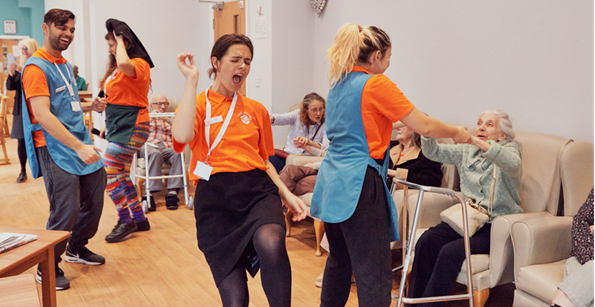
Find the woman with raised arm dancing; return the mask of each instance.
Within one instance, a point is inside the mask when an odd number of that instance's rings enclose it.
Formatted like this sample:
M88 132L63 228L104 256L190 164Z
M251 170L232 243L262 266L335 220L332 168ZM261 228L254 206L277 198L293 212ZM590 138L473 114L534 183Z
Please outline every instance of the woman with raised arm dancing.
M451 137L457 142L469 143L472 138L465 128L448 125L427 116L415 108L391 80L382 74L390 65L391 47L390 37L382 30L373 26L364 27L348 22L340 28L328 53L331 88L327 97L326 126L330 146L320 168L313 196L311 211L312 215L324 221L330 249L324 273L321 297L321 306L344 306L349 296L352 271L356 282L359 306L389 306L391 302L392 275L391 266L390 241L398 239L396 210L385 181L389 158L388 151L393 123L399 121L421 135L437 137Z
M191 178L196 184L195 214L198 244L210 267L224 306L249 306L246 269L253 277L261 267L261 281L270 306L291 306L291 269L285 245L285 225L281 200L293 212L295 221L305 219L306 211L304 203L287 189L280 180L276 171L267 158L274 153L271 124L268 112L263 105L238 93L249 73L253 56L253 47L249 37L237 34L228 34L218 39L212 49L209 76L214 76L214 82L207 90L197 95L198 70L194 63L194 55L185 52L178 56L178 66L186 79L185 91L172 126L174 149L180 154L188 143L192 151Z
M112 232L105 237L106 241L110 243L123 241L126 236L136 231L146 231L150 229L149 221L145 216L138 198L137 192L130 178L130 167L133 156L146 141L149 133L148 93L150 88L150 69L154 66L148 54L140 41L126 23L115 19L109 19L105 22L108 33L104 36L108 45L109 61L104 77L100 82L100 87L107 97L106 118L106 128L100 133L109 143L104 156L104 164L107 174L107 193L114 203L118 212L118 221Z

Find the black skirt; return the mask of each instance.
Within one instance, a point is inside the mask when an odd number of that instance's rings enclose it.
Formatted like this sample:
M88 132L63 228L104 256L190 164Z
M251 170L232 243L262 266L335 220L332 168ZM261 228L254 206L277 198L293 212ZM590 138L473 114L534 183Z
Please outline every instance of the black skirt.
M229 173L218 173L211 176L209 181L199 181L196 188L194 201L198 246L205 256L217 285L225 278L240 259L244 259L246 267L253 277L258 270L257 259L252 244L252 238L254 233L260 226L273 223L281 225L285 230L285 222L277 186L273 182L265 171L256 169L247 172Z

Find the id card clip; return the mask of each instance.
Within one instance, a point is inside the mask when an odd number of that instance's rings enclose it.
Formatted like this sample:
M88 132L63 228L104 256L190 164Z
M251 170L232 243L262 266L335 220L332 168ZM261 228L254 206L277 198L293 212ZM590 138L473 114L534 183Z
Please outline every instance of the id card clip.
M71 100L71 104L73 112L77 112L81 111L80 103L77 101L73 100L72 102Z
M197 161L197 165L193 173L197 176L202 180L209 181L211 173L212 173L213 169L213 167L207 164L200 161Z

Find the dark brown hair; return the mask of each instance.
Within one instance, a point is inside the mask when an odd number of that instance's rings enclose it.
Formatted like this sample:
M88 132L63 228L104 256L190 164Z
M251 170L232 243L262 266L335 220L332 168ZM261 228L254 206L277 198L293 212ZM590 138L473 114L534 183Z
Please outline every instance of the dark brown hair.
M321 101L323 105L323 109L324 108L326 107L326 103L325 99L318 94L314 92L307 94L304 98L300 106L300 112L299 114L300 120L305 126L309 126L310 124L310 120L308 114L308 109L310 104L315 100ZM321 126L325 121L325 112L323 112L322 117L320 122Z
M69 19L73 19L73 21L75 20L75 16L71 11L67 10L57 9L56 8L48 11L44 16L44 23L48 25L49 27L53 22L55 27L56 26L61 26L67 23Z
M251 60L253 57L253 46L251 40L246 36L242 34L227 34L220 37L215 43L212 49L211 56L210 60L214 57L219 61L223 58L227 52L229 48L233 45L245 45L249 48L251 55ZM209 78L213 78L216 77L217 71L211 61L212 68L208 69Z

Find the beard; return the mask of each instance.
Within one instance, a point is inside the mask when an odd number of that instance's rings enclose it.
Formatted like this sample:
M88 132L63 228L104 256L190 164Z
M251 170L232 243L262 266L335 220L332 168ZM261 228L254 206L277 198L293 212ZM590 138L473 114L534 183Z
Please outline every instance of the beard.
M49 40L50 41L50 45L55 49L61 51L63 51L67 49L72 41L70 41L66 46L62 45L65 44L61 41L59 36L51 36Z

